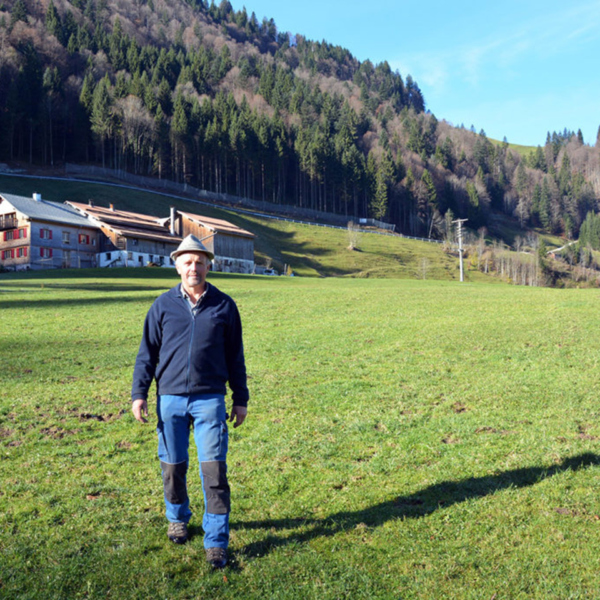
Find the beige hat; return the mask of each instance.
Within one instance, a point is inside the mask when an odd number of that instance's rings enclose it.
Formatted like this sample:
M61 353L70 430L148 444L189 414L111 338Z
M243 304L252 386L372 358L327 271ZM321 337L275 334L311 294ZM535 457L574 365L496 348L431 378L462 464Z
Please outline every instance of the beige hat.
M171 259L175 260L179 255L188 252L197 252L204 253L212 261L214 258L214 254L208 250L196 236L191 234L185 237L177 249L170 254Z

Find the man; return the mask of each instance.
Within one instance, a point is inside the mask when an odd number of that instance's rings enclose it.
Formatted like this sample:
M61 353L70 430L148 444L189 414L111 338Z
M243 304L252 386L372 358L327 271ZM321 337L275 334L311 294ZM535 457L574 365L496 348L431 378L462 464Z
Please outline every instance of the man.
M197 449L205 503L203 526L207 561L216 569L226 565L229 536L230 493L226 472L226 457L228 445L227 418L225 405L226 383L231 387L233 404L230 418L236 428L243 423L247 413L248 392L239 312L233 300L205 280L214 256L195 236L189 234L172 254L181 283L157 298L147 314L142 338L134 369L132 393L132 411L138 421L145 423L148 413L147 398L152 379L157 383L158 453L161 463L169 540L179 544L185 543L188 537L187 526L191 516L186 481L188 462L189 428L193 428Z

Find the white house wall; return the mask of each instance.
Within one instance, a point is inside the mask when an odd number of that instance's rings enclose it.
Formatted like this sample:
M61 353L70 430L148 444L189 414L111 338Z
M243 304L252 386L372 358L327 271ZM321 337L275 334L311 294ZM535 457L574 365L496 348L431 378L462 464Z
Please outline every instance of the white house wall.
M144 267L151 264L163 267L170 267L174 268L174 264L170 257L165 255L151 254L118 250L97 253L97 262L98 266L103 268L116 267Z

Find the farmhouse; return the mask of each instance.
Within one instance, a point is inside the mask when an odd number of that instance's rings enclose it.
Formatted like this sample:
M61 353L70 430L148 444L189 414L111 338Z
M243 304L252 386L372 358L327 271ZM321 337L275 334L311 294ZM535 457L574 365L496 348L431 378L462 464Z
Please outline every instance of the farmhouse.
M122 266L129 267L146 266L150 264L165 266L173 266L173 262L170 257L170 253L175 250L182 240L180 236L171 233L158 218L137 213L115 209L112 204L107 208L96 206L92 203L87 204L68 201L67 204L97 225L102 232L97 258L98 266L103 267Z
M98 227L71 207L64 204L43 200L40 194L34 193L31 198L7 194L0 194L0 266L6 269L13 270L60 268L78 268L95 267L100 235Z
M166 226L168 225L171 232L182 237L192 234L202 240L204 244L214 255L213 270L217 271L237 273L254 273L254 243L255 235L248 231L234 225L227 221L176 210L172 207L169 219L163 219L162 223Z
M69 201L63 204L45 201L38 193L29 198L4 194L0 197L0 265L6 269L110 267L116 266L137 267L151 264L168 267L175 266L169 254L178 247L183 237L192 234L203 240L206 247L214 253L213 270L218 271L251 274L254 270L254 234L226 221L171 209L169 218L160 218L117 209L111 204L109 208Z

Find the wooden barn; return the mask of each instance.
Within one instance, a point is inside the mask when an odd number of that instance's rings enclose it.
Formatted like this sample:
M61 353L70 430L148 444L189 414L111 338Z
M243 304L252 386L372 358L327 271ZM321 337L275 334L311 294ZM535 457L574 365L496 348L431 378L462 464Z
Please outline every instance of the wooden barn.
M96 224L104 234L101 238L98 251L98 266L102 267L121 266L132 267L145 266L152 264L168 267L174 265L169 255L180 243L182 238L169 232L165 227L161 219L137 213L115 209L112 203L109 208L96 206L91 203L87 204L72 202L66 203Z
M170 230L173 235L177 235L183 238L191 233L202 240L204 244L215 256L213 263L213 270L217 271L237 273L254 273L254 243L255 235L248 231L234 225L227 221L176 210L172 207L170 218L161 220Z
M97 225L66 204L43 200L40 194L34 193L31 198L2 193L0 197L0 266L8 270L45 269L58 268L88 268L97 266L96 257L100 243L101 233Z

